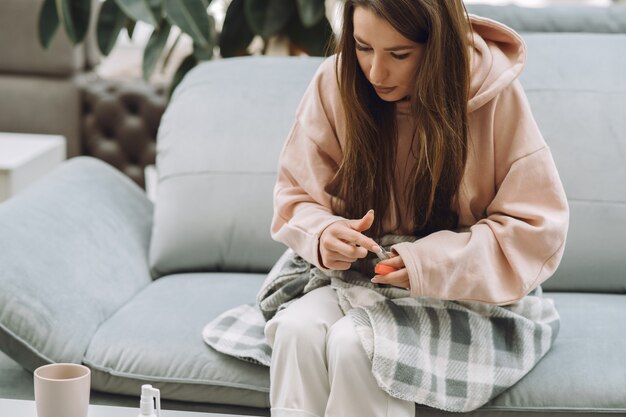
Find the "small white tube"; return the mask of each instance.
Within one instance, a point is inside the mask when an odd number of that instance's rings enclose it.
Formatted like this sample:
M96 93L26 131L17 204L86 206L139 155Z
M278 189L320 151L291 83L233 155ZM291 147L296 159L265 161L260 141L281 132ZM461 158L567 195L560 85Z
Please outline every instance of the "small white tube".
M390 259L390 257L386 251L380 246L378 246L379 250L380 251L376 252L375 253L381 261L384 260Z

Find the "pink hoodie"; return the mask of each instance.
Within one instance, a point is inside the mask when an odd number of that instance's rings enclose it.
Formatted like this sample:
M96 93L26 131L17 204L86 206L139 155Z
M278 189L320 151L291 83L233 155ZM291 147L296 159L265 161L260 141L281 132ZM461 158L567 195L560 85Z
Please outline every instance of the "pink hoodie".
M470 132L468 159L459 194L459 230L436 232L413 242L394 245L393 249L402 257L410 277L411 297L423 296L449 300L468 300L507 305L520 299L554 273L563 254L569 219L567 200L551 154L534 120L524 92L517 78L524 67L526 54L523 40L510 28L489 19L472 16L474 47L471 56L472 78L468 105ZM296 120L282 151L274 197L274 216L272 224L272 237L288 246L309 262L319 267L318 250L320 234L328 225L343 218L333 214L330 208L331 196L323 190L333 177L342 158L345 127L334 68L335 56L322 63L304 95L296 114ZM414 127L410 116L398 105L398 156L395 179L399 190L406 187L406 170L414 167L414 161L406 158ZM382 223L386 233L409 234L412 229L411 216L399 194L390 204L399 204L400 218L396 218L393 206Z

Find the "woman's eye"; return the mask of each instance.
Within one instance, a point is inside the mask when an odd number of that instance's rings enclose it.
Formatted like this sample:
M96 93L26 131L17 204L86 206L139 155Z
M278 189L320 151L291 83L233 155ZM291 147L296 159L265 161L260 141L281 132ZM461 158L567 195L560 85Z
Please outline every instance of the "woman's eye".
M371 49L365 46L356 44L356 49L360 51L368 51Z
M394 59L402 60L407 58L409 55L409 53L401 54L397 54L393 53L391 54Z

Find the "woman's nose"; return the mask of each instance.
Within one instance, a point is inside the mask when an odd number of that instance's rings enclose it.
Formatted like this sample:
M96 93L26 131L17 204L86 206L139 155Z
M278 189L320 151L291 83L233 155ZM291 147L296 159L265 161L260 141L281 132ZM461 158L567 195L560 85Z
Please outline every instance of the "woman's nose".
M383 85L388 76L388 71L385 66L381 59L377 57L373 57L371 64L369 77L372 84L379 85Z

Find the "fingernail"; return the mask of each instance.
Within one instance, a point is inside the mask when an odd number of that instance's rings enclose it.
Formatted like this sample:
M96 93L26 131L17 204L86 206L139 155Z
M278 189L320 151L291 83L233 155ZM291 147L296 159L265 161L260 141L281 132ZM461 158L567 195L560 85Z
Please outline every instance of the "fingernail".
M370 209L368 212L368 215L370 213L374 214L374 209Z
M381 281L377 278L375 277L371 279L371 282L374 283L378 283Z

